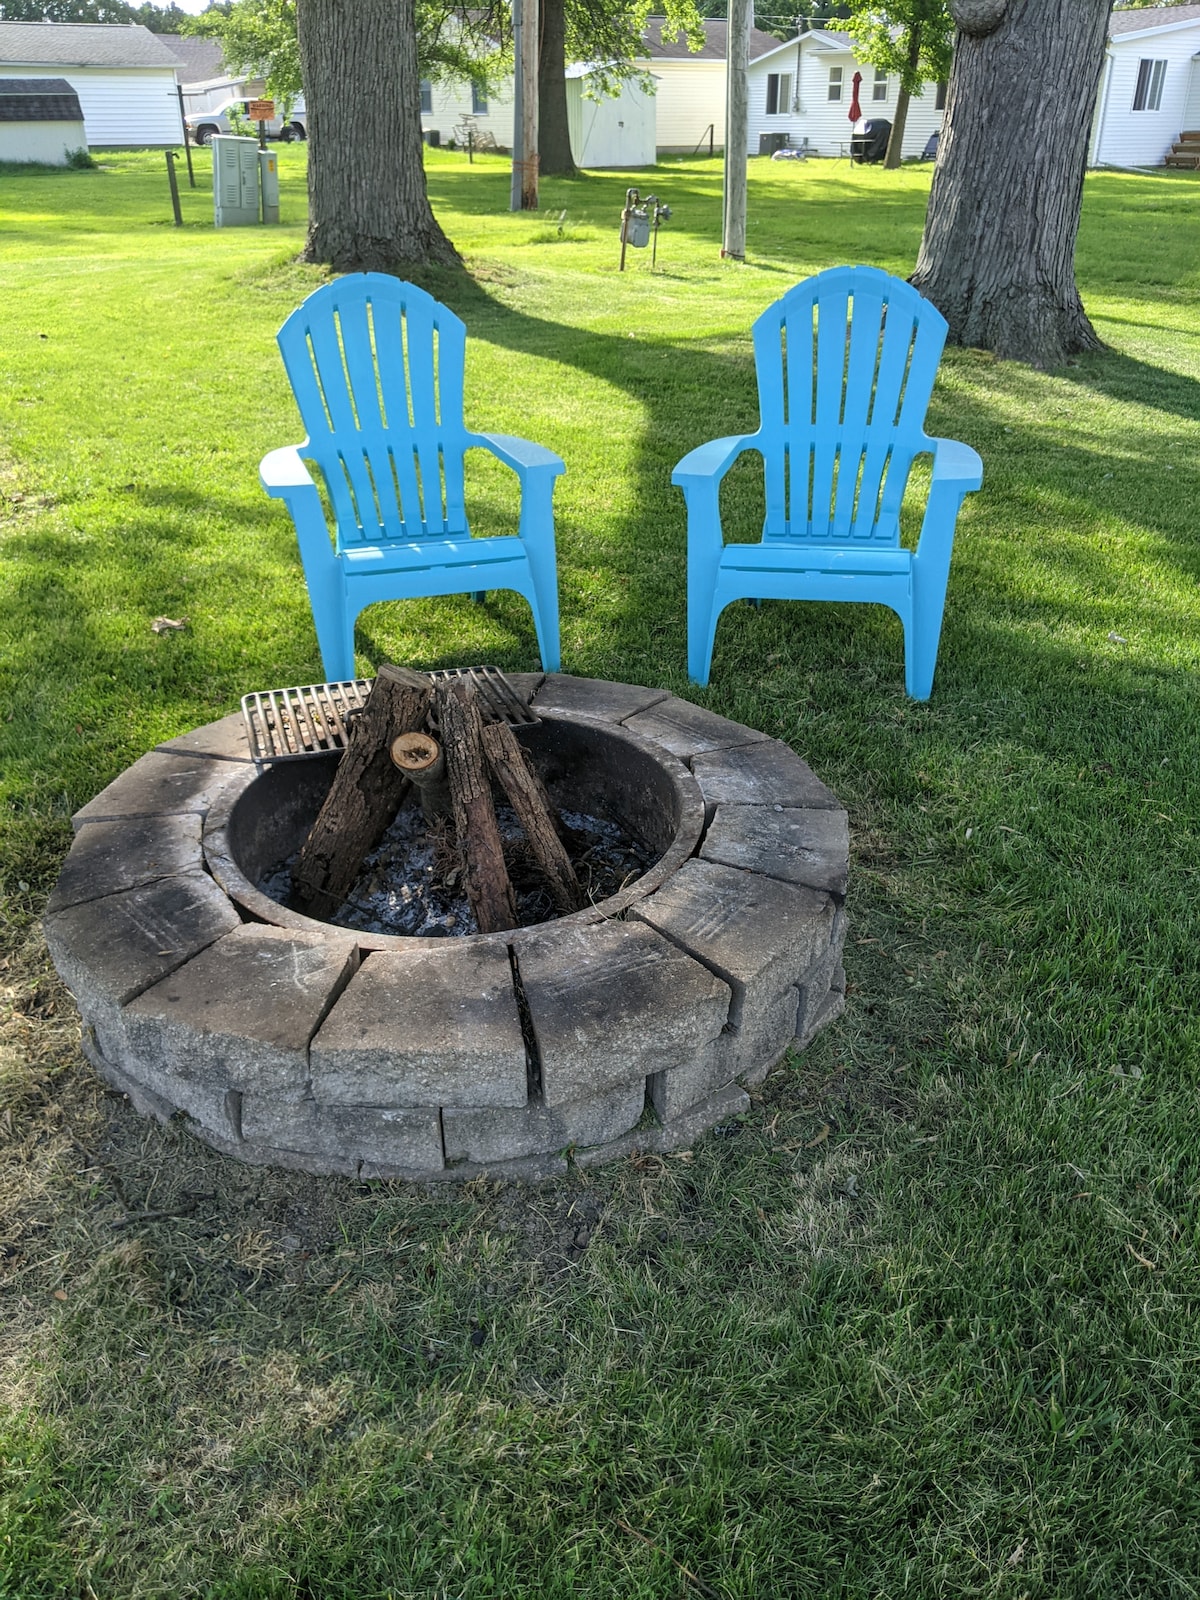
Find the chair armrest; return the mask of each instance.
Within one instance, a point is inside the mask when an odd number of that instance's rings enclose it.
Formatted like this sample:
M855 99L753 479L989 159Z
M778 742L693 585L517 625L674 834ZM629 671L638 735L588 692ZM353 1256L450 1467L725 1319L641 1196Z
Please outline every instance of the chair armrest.
M487 449L501 461L519 474L538 469L550 470L555 477L565 472L565 464L557 454L545 447L518 437L500 434L480 434L467 435L467 447L475 446Z
M723 477L739 454L748 448L756 448L757 435L720 437L694 449L677 464L671 475L672 483L684 488L689 484L718 481Z
M286 497L307 488L316 493L316 487L308 470L300 456L298 446L284 446L271 451L260 462L260 480L266 492L274 497Z
M979 489L982 483L983 468L981 459L974 449L960 441L939 438L930 440L934 450L933 471L933 481L953 484L964 493Z

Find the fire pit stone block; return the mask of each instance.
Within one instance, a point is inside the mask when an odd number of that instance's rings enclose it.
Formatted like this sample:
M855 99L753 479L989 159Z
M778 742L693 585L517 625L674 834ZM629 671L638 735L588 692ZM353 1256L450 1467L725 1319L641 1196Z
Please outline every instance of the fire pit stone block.
M255 1092L289 1103L304 1099L309 1087L308 1045L324 1016L357 967L359 957L353 936L335 929L329 937L251 924L238 927L129 1003L122 1014L132 1060L158 1062L169 1081L190 1082L222 1091ZM132 1072L127 1059L116 1063Z
M584 678L563 674L548 674L530 702L538 713L548 710L584 715L620 724L655 704L672 698L668 691L604 680Z
M154 750L141 757L72 817L72 824L76 831L87 823L119 820L125 818L186 813L205 816L216 794L229 776L229 766L225 761L181 753Z
M451 940L412 940L413 950L369 953L313 1039L310 1052L313 1095L319 1103L383 1107L524 1107L527 1099L526 1053L507 950L501 945Z
M646 1079L652 1069L691 1061L712 1051L727 1021L732 995L728 985L646 925L635 921L614 921L564 930L521 945L519 959L521 981L529 1007L540 1060L541 1085L546 1104L553 1107L591 1098L604 1090Z
M770 736L707 710L689 701L671 696L657 702L644 712L624 719L624 725L686 761L703 752L726 749L766 741Z
M843 896L847 887L849 840L846 812L838 810L755 805L718 805L701 851L702 858Z
M641 1077L590 1099L550 1106L535 1101L520 1110L475 1111L446 1108L442 1117L446 1161L450 1163L465 1161L483 1165L575 1146L590 1146L611 1140L631 1130L642 1117L645 1105L645 1082Z
M411 1176L441 1173L444 1163L439 1111L435 1108L400 1109L387 1107L322 1105L311 1099L286 1104L269 1095L247 1094L241 1104L240 1136L259 1145L347 1158L355 1165L364 1162L402 1170Z
M204 871L200 816L191 814L132 818L122 821L88 823L79 829L46 908L48 914L183 873Z
M710 823L716 806L743 804L842 810L838 799L789 746L775 739L727 749L698 752L691 760L691 769L701 789Z

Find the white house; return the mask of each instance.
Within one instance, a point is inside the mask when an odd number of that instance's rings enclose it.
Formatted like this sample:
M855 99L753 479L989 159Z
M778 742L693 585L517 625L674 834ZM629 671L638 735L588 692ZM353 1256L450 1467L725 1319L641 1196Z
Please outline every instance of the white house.
M25 78L44 77L66 80L80 101L88 144L93 147L175 145L183 140L175 73L176 56L141 25L93 24L0 21L0 74Z
M221 41L209 37L155 33L154 37L176 58L177 83L182 87L185 113L191 116L218 109L232 99L254 98L264 93L263 79L230 72L225 66Z
M786 134L788 144L798 147L805 145L815 154L835 157L848 153L854 124L849 115L853 102L855 73L862 73L858 94L862 117L894 120L900 80L859 61L853 52L853 42L847 34L828 30L812 30L777 46L752 61L748 72L748 154L758 154L765 136ZM910 98L902 151L904 157L919 157L932 133L941 130L945 86L931 83Z
M1092 165L1147 166L1163 164L1183 131L1200 130L1200 4L1114 11L1110 19L1110 39L1093 122L1089 159Z
M715 18L702 19L705 37L702 49L692 52L685 37L663 40L664 18L650 17L644 34L645 54L634 61L636 68L654 76L656 97L657 147L660 152L688 152L709 147L710 130L714 148L724 148L726 97L727 20ZM752 28L750 42L750 57L753 62L780 44L776 36Z
M47 165L67 165L71 154L87 148L82 110L77 95L65 79L38 76L30 78L0 78L0 161L19 163L31 162Z

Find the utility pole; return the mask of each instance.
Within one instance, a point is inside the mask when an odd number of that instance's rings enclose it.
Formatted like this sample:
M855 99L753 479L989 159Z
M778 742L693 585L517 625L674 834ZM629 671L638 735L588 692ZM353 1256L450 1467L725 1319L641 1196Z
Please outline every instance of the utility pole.
M727 105L724 160L724 203L722 256L743 260L745 255L747 197L747 158L748 112L747 78L750 32L753 13L751 0L729 0L727 34Z
M539 205L538 184L538 59L540 34L538 0L513 0L514 43L514 127L510 210L537 210Z

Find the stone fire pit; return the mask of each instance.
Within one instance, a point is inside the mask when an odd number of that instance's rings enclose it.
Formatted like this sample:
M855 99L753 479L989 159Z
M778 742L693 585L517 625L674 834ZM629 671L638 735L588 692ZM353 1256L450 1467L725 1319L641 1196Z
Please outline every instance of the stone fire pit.
M596 794L659 858L643 876L610 899L564 918L499 934L437 939L361 933L312 920L267 898L255 881L303 838L332 776L333 758L276 765L257 775L238 713L157 747L74 816L76 838L44 917L50 953L82 1012L84 1053L105 1080L162 1121L182 1111L197 1137L242 1160L366 1178L546 1177L634 1152L675 1149L747 1108L746 1088L841 1012L848 821L836 798L786 745L659 690L563 675L514 674L509 679L543 721L519 732L558 805Z

